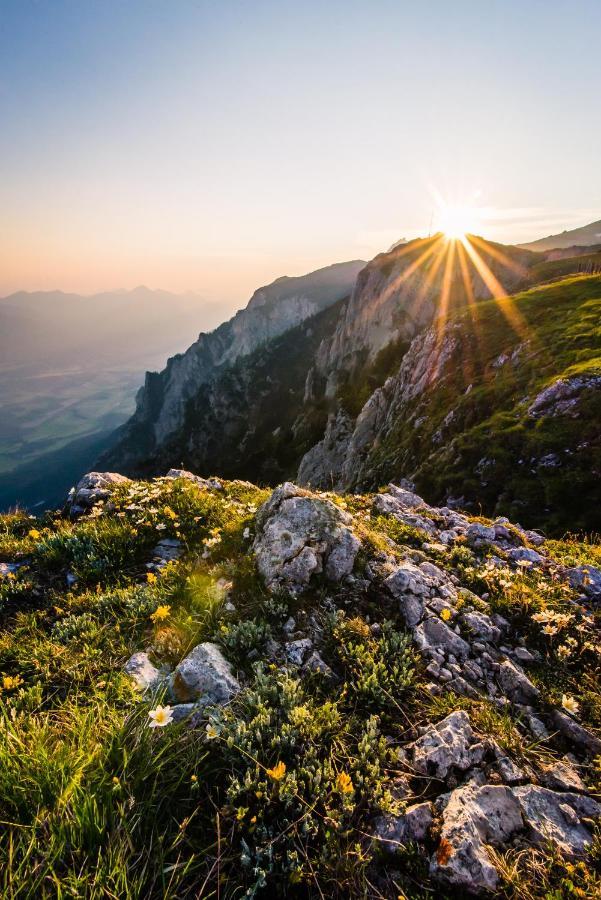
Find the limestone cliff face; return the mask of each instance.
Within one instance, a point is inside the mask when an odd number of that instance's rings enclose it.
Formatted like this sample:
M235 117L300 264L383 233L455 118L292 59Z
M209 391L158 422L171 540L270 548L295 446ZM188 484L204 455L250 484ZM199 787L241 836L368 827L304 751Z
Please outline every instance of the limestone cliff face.
M440 234L427 239L412 241L375 257L359 274L349 303L332 339L323 343L317 356L317 370L327 377L326 395L333 398L342 379L350 372L375 360L379 352L394 342L409 341L433 320L443 306L450 311L466 302L467 298L478 300L490 298L493 279L509 294L523 280L536 255L526 251L482 241L471 245L492 277L483 278L473 260L459 243L450 247Z
M138 393L136 412L121 430L115 446L102 459L103 464L117 465L134 470L138 460L161 448L178 434L184 426L188 404L221 370L250 354L259 347L330 306L349 294L359 271L364 265L364 261L351 261L333 265L301 277L284 277L256 291L246 308L209 334L201 334L186 352L171 358L162 373L147 373L145 384Z
M592 495L598 503L601 468L601 376L598 365L599 338L592 312L601 302L601 277L581 276L526 291L498 302L480 302L445 319L440 318L414 338L393 375L372 392L356 416L331 413L322 439L305 454L299 465L298 483L315 487L360 492L376 489L391 479L407 478L435 502L458 502L560 531L576 520L583 529L595 526L589 509Z

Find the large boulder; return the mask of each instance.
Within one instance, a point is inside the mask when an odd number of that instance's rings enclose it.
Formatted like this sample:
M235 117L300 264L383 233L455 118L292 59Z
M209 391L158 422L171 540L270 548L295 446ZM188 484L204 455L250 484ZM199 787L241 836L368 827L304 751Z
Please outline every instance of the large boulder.
M177 665L171 681L171 692L175 700L182 702L196 701L201 705L216 705L228 702L241 688L239 683L232 673L230 664L223 656L220 649L216 644L206 642L198 645Z
M498 885L499 877L487 851L486 845L501 846L523 826L520 804L510 789L504 786L468 784L452 792L444 811L439 846L432 858L430 868L431 874L436 878L473 894L495 891Z
M257 530L253 548L259 571L269 590L284 588L294 594L302 592L308 585L312 576L323 572L329 580L337 582L351 573L360 544L352 529L352 517L327 499L316 497L290 483L285 483L274 490L270 498L259 509L256 520Z

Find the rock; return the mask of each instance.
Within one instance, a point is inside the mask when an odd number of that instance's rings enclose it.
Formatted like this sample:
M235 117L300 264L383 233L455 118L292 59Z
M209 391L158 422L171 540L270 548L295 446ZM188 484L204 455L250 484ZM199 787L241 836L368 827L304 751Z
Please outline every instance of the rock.
M548 841L552 842L563 855L570 857L581 855L592 840L591 832L583 820L597 820L601 815L601 804L589 797L574 793L558 793L545 788L531 785L513 788L513 793L520 805L525 820L529 827L529 836L535 843L543 845Z
M438 616L429 616L413 630L416 646L422 651L440 648L447 653L451 653L460 658L468 657L470 650L468 643L447 626Z
M545 765L541 765L541 779L548 788L561 791L578 792L585 792L586 788L580 776L568 758L565 757L560 760L556 760L549 764Z
M505 659L500 663L497 675L497 679L501 688L509 698L511 700L516 703L527 703L538 699L540 695L539 691L526 676L522 670L509 659Z
M582 393L588 390L598 388L601 383L601 376L593 374L589 375L573 375L569 377L558 379L542 390L535 398L528 408L528 414L533 418L538 418L542 416L564 416L577 417L579 413L579 405Z
M564 736L567 740L575 743L591 754L596 755L601 753L601 739L585 728L569 716L557 709L550 714L554 725Z
M388 486L388 493L404 507L410 509L423 508L430 509L427 503L418 495L413 491L403 487L390 483Z
M71 508L71 514L78 515L94 506L99 500L104 500L110 496L111 491L116 485L128 483L130 479L118 473L110 472L90 472L83 476L69 495L69 501Z
M508 787L488 785L480 786L469 784L453 791L444 810L439 847L431 859L430 872L433 877L474 894L486 891L495 891L500 878L486 850L486 845L502 845L516 832L523 827L520 805Z
M526 780L526 775L523 770L518 767L508 755L495 743L494 752L496 759L496 767L499 774L505 784L513 785Z
M183 703L181 704L176 704L171 707L173 716L172 721L177 724L187 719L201 709L197 703Z
M306 638L285 643L284 650L286 658L292 665L301 666L306 656L313 647L313 643L310 639Z
M484 613L477 611L472 611L463 614L461 617L462 622L472 635L483 640L494 644L500 640L501 632L499 628L495 625L490 617Z
M583 565L566 570L570 584L574 589L584 591L585 594L595 600L601 601L601 570L590 565Z
M412 755L413 769L423 775L444 779L452 768L465 771L481 761L485 752L485 747L474 738L468 714L464 711L455 711L437 724L428 727L425 733L408 748Z
M335 677L333 671L323 659L318 651L313 651L305 662L304 667L305 670L315 673L319 673L329 678Z
M174 538L165 538L156 545L153 552L154 559L163 564L178 559L181 555L183 547L182 542Z
M508 554L509 559L514 562L527 562L539 566L545 562L545 558L538 552L528 547L518 547L510 550Z
M339 477L342 471L353 431L354 423L347 413L341 409L334 413L330 413L323 438L304 455L299 466L297 479L300 485L316 488L327 489L332 487L332 473L336 473ZM337 488L340 480L336 479L335 485Z
M171 690L174 697L182 703L197 699L203 705L227 703L241 688L239 683L233 675L229 663L223 656L220 649L216 644L205 642L196 646L177 666L172 679Z
M399 816L388 814L378 817L375 823L375 837L382 842L384 849L391 853L404 848L409 841L420 842L425 840L429 829L433 821L432 808L430 802L423 802L409 807L403 815Z
M147 653L141 651L133 654L124 666L124 672L132 678L136 685L141 691L145 691L155 686L160 682L162 675L159 669L152 664Z
M329 500L314 497L290 483L285 483L274 490L270 498L257 512L257 532L253 547L259 571L269 590L284 588L296 595L307 587L312 575L324 572L329 580L338 581L351 573L360 543L350 528L352 517Z
M466 530L466 539L468 544L473 547L479 548L491 543L495 540L495 528L491 526L487 526L480 523L471 523Z
M193 482L203 489L208 490L223 490L223 484L219 479L215 478L205 479L186 470L171 468L168 471L165 477L171 479L177 479L181 478Z
M513 650L513 656L519 661L523 663L531 663L536 661L536 656L525 647L518 647Z

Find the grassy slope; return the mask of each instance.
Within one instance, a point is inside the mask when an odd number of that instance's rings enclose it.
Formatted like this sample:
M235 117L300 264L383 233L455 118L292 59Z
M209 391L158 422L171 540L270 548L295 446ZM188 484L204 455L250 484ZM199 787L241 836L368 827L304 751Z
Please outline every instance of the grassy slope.
M580 276L527 291L505 300L480 303L451 321L460 324L460 345L445 368L444 378L412 405L373 456L376 483L414 471L419 490L433 499L442 499L449 493L480 504L485 510L555 531L599 528L601 453L601 398L598 390L582 396L577 419L561 416L532 419L526 409L539 391L559 378L579 373L601 373L601 276ZM540 466L540 459L551 452L559 455L559 467ZM492 364L503 354L510 355L519 347L517 359L496 367ZM424 420L417 429L405 427L408 412ZM442 422L452 409L454 418L445 426ZM488 460L483 471L481 460Z
M526 745L510 715L500 716L490 704L447 695L436 699L423 691L420 665L407 646L397 604L385 606L382 596L338 590L319 584L300 600L267 596L255 576L246 529L253 531L256 508L269 494L247 484L229 482L224 492L203 492L190 482L159 480L119 488L102 514L74 523L52 514L35 523L22 514L0 517L0 560L26 560L28 565L13 578L0 578L0 893L7 898L141 898L232 897L268 885L258 896L427 896L427 861L410 846L391 862L382 861L367 837L374 812L391 804L387 789L399 766L394 746L405 739L409 722L416 726L464 705L481 734L492 734L518 760L541 750ZM199 639L217 639L247 685L241 695L216 719L218 736L176 725L154 731L148 728L148 709L119 670L132 651L149 646L156 662L177 662ZM563 691L579 696L584 723L601 729L601 699L595 661L587 651L562 661L529 616L542 608L570 609L565 590L535 573L516 573L509 582L493 582L466 547L434 558L474 590L489 590L492 606L519 623L541 645L544 661L537 676L548 697L557 703ZM250 663L254 651L260 660L270 635L282 640L282 624L291 613L300 618L314 610L328 635L326 659L343 677L342 683ZM570 883L584 896L594 896L600 882L590 867L568 867L561 859L534 853L509 857L503 897L572 897ZM345 501L357 518L364 546L399 556L422 544L420 533L371 514L371 498L354 496ZM153 582L145 569L158 535L181 538L186 554ZM599 547L572 541L554 544L553 553L569 562L600 562ZM233 612L225 607L221 578L232 583ZM371 636L366 622L380 622L391 619L380 637ZM285 779L272 778L265 769L285 760ZM345 791L340 772L350 776L353 790ZM167 605L164 619L153 613ZM68 588L67 572L78 580Z

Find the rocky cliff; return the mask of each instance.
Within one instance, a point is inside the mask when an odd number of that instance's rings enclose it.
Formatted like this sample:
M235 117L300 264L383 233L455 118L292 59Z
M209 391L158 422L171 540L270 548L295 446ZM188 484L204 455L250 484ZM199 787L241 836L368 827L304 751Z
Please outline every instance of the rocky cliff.
M375 258L361 270L349 300L330 304L249 352L258 332L250 326L269 309L280 309L277 328L314 308L285 297L270 306L259 296L240 317L235 336L231 322L201 340L160 375L149 376L138 410L107 459L128 473L151 474L174 465L272 484L289 477L314 487L346 490L374 489L391 478L409 478L434 502L460 497L463 503L559 531L568 527L595 528L600 465L598 337L599 276L566 278L588 257L547 260L541 255L472 238L464 242L446 242L439 236L405 244ZM545 403L546 392L565 398L556 405ZM548 279L559 279L538 289L518 290Z
M361 261L351 261L330 266L301 277L283 277L255 292L247 307L209 334L201 334L186 352L169 359L166 369L159 373L147 373L145 385L138 394L136 413L119 433L115 446L102 460L107 464L117 462L130 471L151 453L158 450L183 427L188 402L225 367L250 354L258 347L299 324L349 294L358 273L365 264Z
M406 476L417 483L434 501L460 496L463 503L477 503L488 509L516 515L540 526L596 528L599 523L601 460L601 382L599 322L601 315L601 278L580 276L519 294L505 300L484 302L437 323L414 338L396 373L371 395L355 419L342 410L330 416L324 438L302 458L299 470L299 482L342 490L373 489L389 478Z

